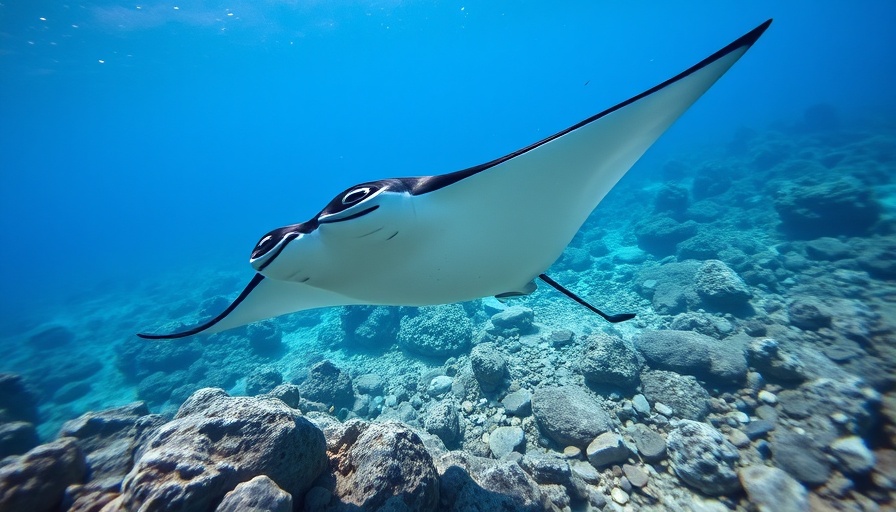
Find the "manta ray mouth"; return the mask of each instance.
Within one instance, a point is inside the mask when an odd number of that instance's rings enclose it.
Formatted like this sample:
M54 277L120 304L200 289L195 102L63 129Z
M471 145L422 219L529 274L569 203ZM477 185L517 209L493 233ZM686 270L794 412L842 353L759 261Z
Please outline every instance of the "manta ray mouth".
M366 215L374 211L379 208L379 205L375 205L373 206L361 211L354 214L343 217L335 218L330 218L329 216L324 218L319 218L318 221L321 224L334 223L346 221L358 218Z

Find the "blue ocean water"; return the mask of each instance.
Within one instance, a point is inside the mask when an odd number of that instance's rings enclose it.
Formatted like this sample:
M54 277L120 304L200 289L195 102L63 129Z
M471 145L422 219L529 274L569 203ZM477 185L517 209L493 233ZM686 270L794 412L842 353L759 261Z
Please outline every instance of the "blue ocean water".
M620 328L626 340L637 337L637 329L663 327L714 333L718 339L765 324L788 324L777 317L798 297L843 299L823 277L835 272L853 287L875 290L861 347L887 372L894 368L892 319L894 292L892 269L893 244L896 88L896 7L890 2L768 2L733 3L587 2L277 1L94 2L79 4L13 0L0 4L0 278L0 372L23 374L40 404L42 440L54 438L62 422L87 412L143 398L156 411L171 413L195 388L213 384L246 393L248 372L275 366L284 379L301 381L310 365L329 357L361 374L391 363L421 374L459 354L435 352L402 359L398 329L413 314L395 309L374 346L344 342L366 315L338 310L296 315L274 325L287 341L284 347L242 359L206 340L154 345L135 339L135 333L217 314L253 275L247 258L261 235L274 228L311 219L339 190L373 179L446 173L491 160L548 136L675 75L767 19L776 20L755 47L666 133L601 205L554 270L568 286L606 309L636 311L644 323ZM711 259L724 260L754 289L754 313L720 312L728 328L672 319L684 310L657 299L646 268ZM868 226L827 230L788 219L788 185L806 190L840 178L852 179L847 196L863 198L876 214ZM587 334L605 327L547 290L521 301L546 325ZM718 229L657 242L647 223L669 207L676 223L717 221ZM817 251L852 263L801 267L786 255ZM820 336L830 359L861 375L855 361L833 337ZM465 306L475 330L482 328L492 307ZM851 250L803 248L821 238L837 240ZM698 211L685 209L704 198L727 192L724 200ZM892 393L893 378L877 375L870 379L880 394ZM733 184L733 191L708 192L719 182ZM749 250L735 243L744 236L756 242ZM166 358L152 359L156 345ZM804 288L788 295L796 280ZM267 340L265 332L246 339Z

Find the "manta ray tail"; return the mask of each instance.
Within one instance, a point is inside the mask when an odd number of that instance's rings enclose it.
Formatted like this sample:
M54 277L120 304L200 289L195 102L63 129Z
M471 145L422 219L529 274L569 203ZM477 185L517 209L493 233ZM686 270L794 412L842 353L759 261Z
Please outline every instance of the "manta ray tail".
M619 323L634 318L636 315L632 313L627 313L612 315L606 314L561 285L545 274L540 274L538 277L547 284L554 288L576 302L602 317L607 321L611 323Z

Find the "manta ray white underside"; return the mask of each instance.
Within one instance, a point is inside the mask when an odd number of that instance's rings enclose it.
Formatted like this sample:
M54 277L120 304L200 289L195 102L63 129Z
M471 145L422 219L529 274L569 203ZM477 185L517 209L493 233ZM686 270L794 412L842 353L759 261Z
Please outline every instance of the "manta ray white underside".
M530 293L534 282L560 255L593 210L645 151L752 46L769 26L771 19L687 70L646 91L543 140L486 164L443 175L382 180L356 185L336 197L312 220L273 230L260 240L250 259L258 273L227 310L204 324L170 334L138 334L146 339L177 338L199 333L213 333L288 313L315 308L356 304L417 306L450 303L495 295L500 296ZM583 303L549 278L542 279ZM615 321L632 316L604 317Z

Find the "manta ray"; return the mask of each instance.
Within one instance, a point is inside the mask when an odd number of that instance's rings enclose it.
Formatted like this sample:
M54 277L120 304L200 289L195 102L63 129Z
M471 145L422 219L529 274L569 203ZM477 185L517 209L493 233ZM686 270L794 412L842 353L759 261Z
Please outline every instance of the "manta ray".
M277 228L263 236L251 252L250 263L257 273L234 301L222 313L196 327L168 334L137 334L146 339L173 339L201 333L214 333L285 314L315 308L352 305L424 306L459 302L493 296L504 298L529 294L536 289L536 277L613 323L630 319L634 314L607 315L546 276L545 271L555 262L594 209L648 148L755 43L773 20L768 20L702 61L654 87L544 139L489 162L447 174L378 180L359 184L340 193L310 220Z

